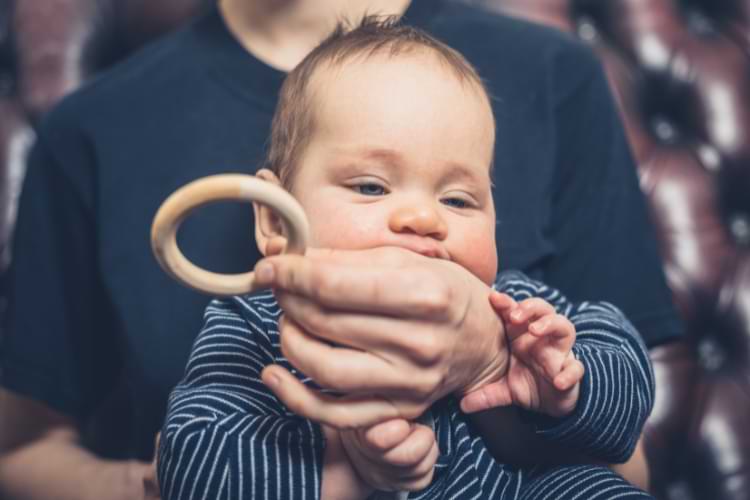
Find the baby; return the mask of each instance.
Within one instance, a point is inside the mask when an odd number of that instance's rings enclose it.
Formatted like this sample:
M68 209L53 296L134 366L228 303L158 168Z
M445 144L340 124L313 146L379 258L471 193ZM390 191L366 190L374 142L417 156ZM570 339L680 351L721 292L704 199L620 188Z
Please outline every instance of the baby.
M515 271L498 272L491 179L495 126L489 99L477 73L461 55L418 30L388 21L368 19L353 31L338 30L309 55L286 79L275 114L267 166L257 176L287 188L306 210L310 223L312 247L360 249L393 246L458 264L495 289L489 299L503 320L511 356L508 371L501 381L479 392L485 401L465 400L462 408L453 396L434 403L425 415L389 443L372 441L366 429L340 430L320 426L289 411L262 380L262 370L274 364L286 369L301 383L316 387L315 381L293 368L281 352L278 323L283 313L271 292L211 302L206 311L205 325L194 345L184 378L172 394L160 445L158 471L164 499L220 499L366 498L377 491L410 490L410 498L618 498L648 497L606 468L590 465L521 468L497 461L489 451L494 436L484 434L466 412L489 406L516 405L545 438L571 444L603 462L625 460L632 451L653 402L653 379L647 354L635 331L619 311L606 303L571 304L558 292ZM267 255L284 231L269 209L256 205L256 239Z

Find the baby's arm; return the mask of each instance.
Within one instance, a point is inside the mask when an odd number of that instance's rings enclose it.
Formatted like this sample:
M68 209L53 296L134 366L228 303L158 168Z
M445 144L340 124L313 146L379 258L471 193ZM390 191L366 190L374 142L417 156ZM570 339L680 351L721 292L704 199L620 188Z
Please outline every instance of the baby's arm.
M171 395L158 455L158 473L162 496L165 500L213 498L252 499L318 499L324 490L329 498L365 498L369 491L350 467L341 447L327 442L320 426L288 412L261 380L260 373L263 367L281 359L276 326L259 314L256 320L246 310L262 308L264 303L256 299L251 305L244 298L213 302L206 311L204 328L194 344L184 379Z
M618 309L608 304L587 302L575 305L570 303L557 291L541 283L530 280L519 273L507 273L498 288L520 302L533 297L541 298L553 305L556 311L569 319L576 331L576 341L571 349L576 359L582 363L585 372L579 384L576 404L569 415L554 417L535 412L525 412L525 420L533 424L538 435L580 451L585 455L610 463L624 462L632 453L653 403L654 383L648 353L637 332ZM475 400L465 402L470 410L484 404ZM483 429L491 430L486 424Z

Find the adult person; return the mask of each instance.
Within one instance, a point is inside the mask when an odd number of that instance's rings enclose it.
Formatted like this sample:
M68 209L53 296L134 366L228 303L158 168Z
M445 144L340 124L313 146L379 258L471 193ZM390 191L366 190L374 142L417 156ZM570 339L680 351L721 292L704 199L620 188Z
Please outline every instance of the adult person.
M9 323L2 351L3 387L0 492L13 498L139 498L145 495L142 477L149 473L154 437L163 420L167 394L180 377L207 299L182 288L160 271L150 253L148 236L151 219L162 200L176 188L200 176L229 171L252 172L259 166L279 86L287 71L327 34L341 15L353 16L364 11L399 14L462 52L488 81L496 112L508 126L498 128L496 150L498 183L494 195L500 219L497 233L502 261L567 292L572 301L594 296L617 304L631 318L651 346L679 335L626 145L601 72L592 55L561 34L462 5L430 0L316 1L224 0L204 17L179 32L156 43L64 101L43 123L30 161L16 228ZM443 390L464 389L469 380L475 380L479 347L496 328L497 317L487 315L486 297L458 272L436 273L431 260L397 250L342 254L321 252L303 264L276 267L276 275L304 306L286 308L292 317L320 299L338 299L362 305L379 289L363 276L388 278L389 299L411 315L395 326L411 332L431 331L430 365L405 356L396 368L404 381L418 369ZM247 207L233 206L200 213L182 227L181 243L190 257L215 271L241 271L251 266L261 256L252 242L251 215ZM113 460L103 460L81 445L81 429L118 382L129 399L113 430L124 438ZM423 286L412 286L417 275Z

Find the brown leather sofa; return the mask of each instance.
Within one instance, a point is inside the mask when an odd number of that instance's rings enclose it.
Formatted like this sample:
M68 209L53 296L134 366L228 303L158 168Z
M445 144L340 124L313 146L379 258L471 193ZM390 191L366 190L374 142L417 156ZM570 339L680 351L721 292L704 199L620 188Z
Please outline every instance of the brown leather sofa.
M750 1L736 0L477 0L489 8L559 27L591 45L601 57L620 107L638 169L642 188L649 200L669 284L685 324L687 339L682 345L665 346L651 351L657 375L657 403L646 430L646 451L650 462L653 492L663 499L750 499L750 365L750 98Z
M657 375L657 403L646 430L646 450L650 462L653 492L662 499L750 499L750 251L750 0L465 0L495 10L556 26L595 48L606 68L627 129L643 186L657 227L666 273L686 326L686 342L656 348L651 352ZM212 0L0 0L0 277L10 261L9 244L26 153L33 141L35 121L52 105L87 78L117 61L150 39L183 23Z

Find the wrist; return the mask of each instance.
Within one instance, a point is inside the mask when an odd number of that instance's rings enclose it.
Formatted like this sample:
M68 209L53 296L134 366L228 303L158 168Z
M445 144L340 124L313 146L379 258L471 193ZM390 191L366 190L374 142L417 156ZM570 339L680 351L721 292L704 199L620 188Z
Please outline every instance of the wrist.
M474 372L470 380L456 391L456 397L462 397L487 385L501 380L507 373L510 367L510 356L505 334L505 327L499 315L495 313L488 300L485 312L489 315L477 328L481 328L478 332L490 340L483 351L487 357L483 363L476 363Z

